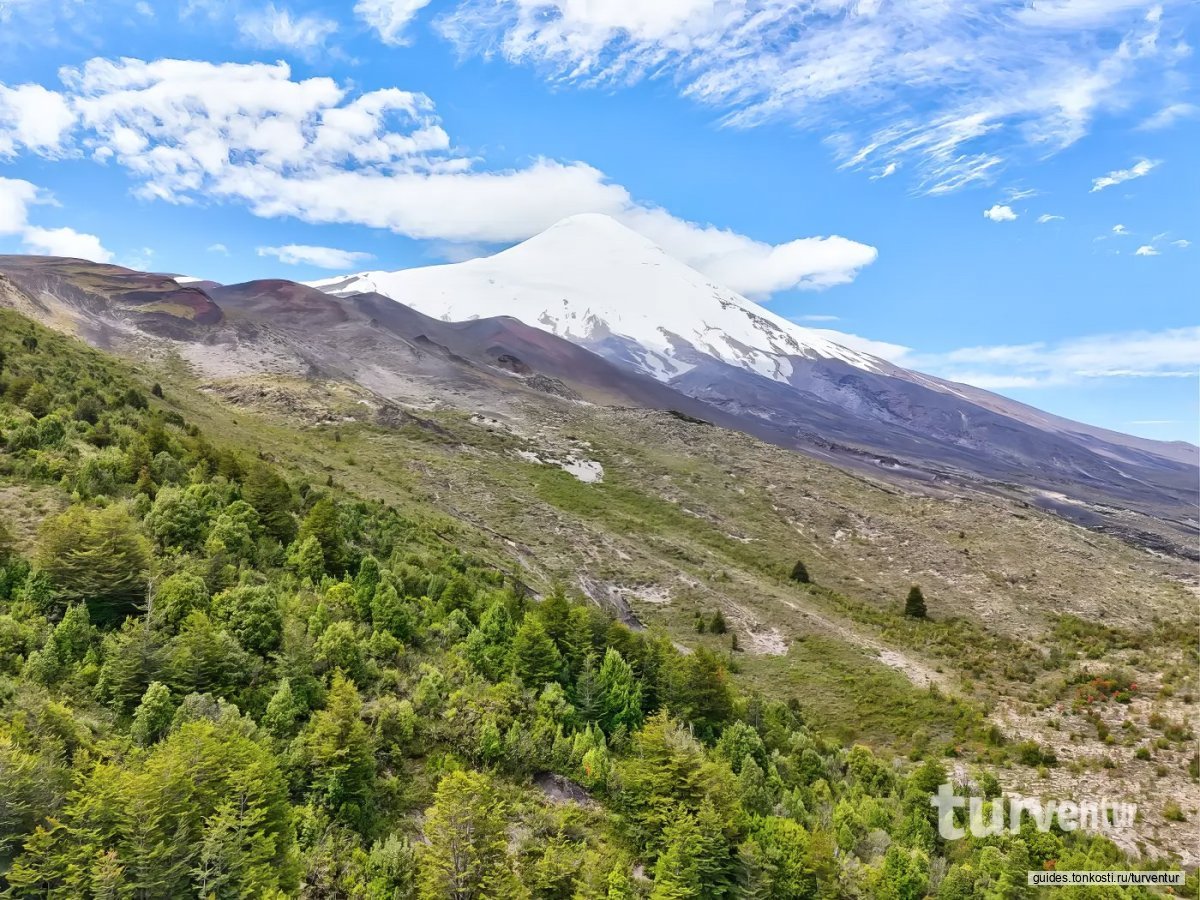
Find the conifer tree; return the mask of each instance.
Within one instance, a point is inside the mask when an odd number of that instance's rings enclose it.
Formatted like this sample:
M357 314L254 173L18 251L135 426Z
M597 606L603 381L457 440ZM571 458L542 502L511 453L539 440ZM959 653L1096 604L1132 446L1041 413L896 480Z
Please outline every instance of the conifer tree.
M175 711L175 705L171 697L169 688L161 682L154 681L147 689L135 713L130 735L137 744L144 746L148 746L160 738L170 728Z
M917 585L913 585L910 589L905 601L904 613L906 617L922 619L927 618L927 610L924 596L921 588Z
M242 486L242 498L254 508L266 534L285 545L290 544L296 537L296 523L293 514L294 500L290 487L271 467L260 462L251 466Z
M514 638L512 648L514 672L527 687L538 689L547 682L557 679L562 667L561 655L539 618L527 615Z
M607 651L597 679L601 701L601 723L606 732L611 734L620 726L631 732L642 724L642 689L632 670L617 650L610 647Z
M790 579L798 583L805 584L810 583L810 577L804 561L797 561L794 566L790 574Z
M419 876L419 895L422 900L476 900L512 897L515 893L507 851L507 837L505 831L505 807L498 796L489 777L483 773L458 771L445 776L438 785L433 805L426 811L424 830L426 842L418 848Z

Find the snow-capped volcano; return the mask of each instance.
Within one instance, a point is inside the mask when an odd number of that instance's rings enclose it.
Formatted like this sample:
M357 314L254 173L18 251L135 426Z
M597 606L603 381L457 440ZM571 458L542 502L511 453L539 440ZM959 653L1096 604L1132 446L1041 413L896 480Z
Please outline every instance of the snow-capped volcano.
M867 372L887 369L884 361L833 342L819 332L796 325L728 289L667 254L652 241L604 214L585 214L569 217L529 240L493 256L460 263L388 272L376 271L312 282L313 286L339 296L377 292L430 316L452 322L504 314L614 357L665 382L692 370L705 356L786 383L794 373L792 358L839 360Z

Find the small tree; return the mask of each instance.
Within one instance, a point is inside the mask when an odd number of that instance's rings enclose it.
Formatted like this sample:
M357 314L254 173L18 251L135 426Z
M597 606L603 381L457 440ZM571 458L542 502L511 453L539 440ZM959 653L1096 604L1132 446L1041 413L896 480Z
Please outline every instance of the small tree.
M728 629L726 620L721 610L717 610L713 615L709 627L709 631L714 634L721 635L725 634Z
M148 746L153 743L169 729L175 712L175 706L167 686L156 681L149 685L135 713L130 733L134 741L141 746Z
M921 588L917 585L913 585L910 590L906 598L904 610L905 616L913 618L923 619L927 617L927 610L924 596Z
M797 561L794 566L791 572L790 579L798 583L805 584L810 583L810 577L807 569L803 561Z

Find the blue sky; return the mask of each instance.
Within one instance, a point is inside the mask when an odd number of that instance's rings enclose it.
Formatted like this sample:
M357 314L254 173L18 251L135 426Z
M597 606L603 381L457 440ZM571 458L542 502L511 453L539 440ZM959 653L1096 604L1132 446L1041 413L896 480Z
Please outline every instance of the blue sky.
M357 3L0 0L0 251L63 253L229 281L268 276L312 279L340 271L424 265L494 251L577 211L607 211L662 243L670 252L804 325L836 329L905 365L978 384L1060 414L1148 437L1197 441L1200 352L1200 69L1193 49L1200 27L1196 4L1121 0L908 0L819 0L806 4L767 0L361 0Z

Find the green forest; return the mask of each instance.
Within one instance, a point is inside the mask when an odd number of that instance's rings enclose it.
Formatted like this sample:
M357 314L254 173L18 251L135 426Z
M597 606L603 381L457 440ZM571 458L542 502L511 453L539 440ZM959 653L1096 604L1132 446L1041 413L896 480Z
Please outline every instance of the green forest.
M1020 834L944 842L929 798L960 763L949 747L897 759L879 748L841 745L811 728L796 698L755 694L737 685L732 653L679 647L661 633L632 630L562 587L526 585L517 561L505 570L471 555L437 509L422 518L352 494L319 473L295 470L203 432L145 372L0 310L0 888L13 898L534 898L545 900L616 898L1016 898L1032 896L1027 870L1134 868L1104 836L1023 826ZM1073 896L1152 896L1142 889L1074 889ZM998 798L996 777L971 765L979 793Z

